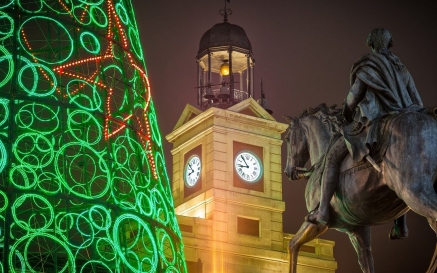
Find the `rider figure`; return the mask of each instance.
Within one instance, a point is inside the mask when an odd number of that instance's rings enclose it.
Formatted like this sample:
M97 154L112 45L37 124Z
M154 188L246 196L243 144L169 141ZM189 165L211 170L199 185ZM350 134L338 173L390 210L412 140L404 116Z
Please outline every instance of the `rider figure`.
M365 158L372 162L371 155L371 150L377 142L377 129L378 123L383 116L390 114L415 105L422 107L423 104L410 74L398 57L392 54L388 49L394 45L390 31L382 28L372 30L367 39L367 46L371 47L372 53L365 55L352 66L350 78L351 82L351 88L344 103L343 115L348 125L344 126L342 132L343 136L338 137L327 153L322 180L322 186L320 204L317 210L307 216L307 221L319 224L327 224L329 217L329 204L336 188L340 173L340 165L349 152L355 161L360 161ZM395 225L405 225L405 218L400 217L395 221ZM400 237L404 237L401 233Z

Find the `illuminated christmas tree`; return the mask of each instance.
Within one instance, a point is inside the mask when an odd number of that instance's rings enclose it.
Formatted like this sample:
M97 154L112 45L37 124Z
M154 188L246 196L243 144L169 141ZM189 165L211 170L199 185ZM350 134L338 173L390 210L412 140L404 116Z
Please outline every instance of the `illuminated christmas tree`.
M0 260L0 272L174 272L186 272L181 237L174 212L170 186L163 155L161 135L159 131L133 8L129 0L2 0L0 4Z

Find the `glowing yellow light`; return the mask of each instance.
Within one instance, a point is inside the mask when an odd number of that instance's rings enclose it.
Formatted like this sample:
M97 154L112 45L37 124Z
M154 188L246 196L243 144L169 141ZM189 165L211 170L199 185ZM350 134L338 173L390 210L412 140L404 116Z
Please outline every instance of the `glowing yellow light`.
M224 76L225 76L229 75L230 71L229 66L229 64L227 60L224 60L222 65L220 67L220 74Z

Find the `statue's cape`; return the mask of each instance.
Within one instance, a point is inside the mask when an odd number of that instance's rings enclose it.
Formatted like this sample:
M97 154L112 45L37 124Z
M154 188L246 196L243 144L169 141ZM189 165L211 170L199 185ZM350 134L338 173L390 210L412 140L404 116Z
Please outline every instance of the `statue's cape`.
M365 83L369 87L367 92L372 91L378 100L383 111L386 113L403 109L415 104L422 106L422 102L411 76L407 69L402 70L398 70L393 63L388 60L384 55L377 53L372 53L365 55L352 66L350 77L350 82L352 87L357 77Z
M344 127L343 132L348 148L354 160L359 161L370 152L371 147L377 143L377 129L378 121L385 115L391 113L398 112L413 105L423 106L422 102L411 76L407 69L400 70L384 55L377 53L372 53L364 56L353 64L351 71L350 80L352 86L357 78L364 82L367 86L365 97L357 106L357 110L354 119L356 122Z

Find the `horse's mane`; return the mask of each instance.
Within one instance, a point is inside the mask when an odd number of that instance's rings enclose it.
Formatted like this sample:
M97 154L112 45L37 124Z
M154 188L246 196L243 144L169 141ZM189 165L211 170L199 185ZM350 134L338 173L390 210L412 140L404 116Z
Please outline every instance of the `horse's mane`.
M329 126L330 130L333 134L340 132L341 127L344 122L344 118L343 117L341 108L336 108L337 105L335 104L330 107L328 107L324 102L313 108L309 108L305 110L300 114L299 119L300 119L306 116L316 116L320 118L322 122L327 124Z

